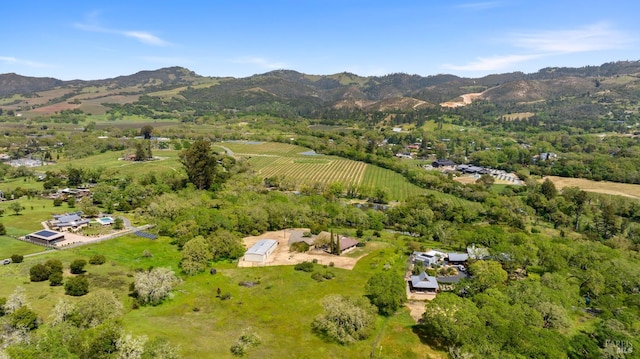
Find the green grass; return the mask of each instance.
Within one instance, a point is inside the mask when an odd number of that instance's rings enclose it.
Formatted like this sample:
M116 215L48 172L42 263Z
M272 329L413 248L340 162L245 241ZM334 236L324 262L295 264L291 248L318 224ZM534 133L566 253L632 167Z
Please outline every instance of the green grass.
M29 243L18 240L18 239L7 236L0 236L0 260L7 258L15 254L22 255L46 251L44 247Z
M36 311L43 320L48 321L48 314L61 297L72 302L79 299L64 295L64 287L50 287L48 281L35 283L29 282L29 269L34 265L53 258L62 261L64 268L68 270L70 263L76 259L83 259L88 260L93 254L104 254L107 261L104 265L87 265L86 269L90 284L90 292L100 288L111 290L130 307L131 301L127 296L129 284L132 280L130 276L133 269L142 268L168 266L176 270L180 255L174 246L169 245L170 240L166 238L160 238L154 241L134 236L126 236L96 244L65 250L50 250L43 254L25 258L24 263L0 266L0 296L7 296L14 291L17 286L22 286L25 290L25 294L30 307ZM141 256L145 249L152 253L154 257L148 258ZM67 270L65 278L70 276Z
M153 171L157 173L168 171L182 171L184 167L179 163L178 156L180 151L168 150L156 150L152 151L154 156L160 158L159 160L141 162L129 161L123 161L119 159L123 153L111 151L96 155L74 160L69 160L62 158L55 164L39 168L42 170L61 170L70 165L77 167L89 168L93 169L101 167L111 170L117 170L118 173L125 175L130 174L136 176L142 173L147 173Z
M112 289L125 305L125 313L121 320L127 331L135 335L166 336L171 343L180 347L180 354L186 358L233 358L229 350L244 328L252 327L262 339L262 343L246 355L251 358L368 358L377 343L383 346L383 357L392 357L399 352L404 357L423 357L433 351L421 342L410 329L411 320L404 311L391 318L383 328L383 319L378 320L377 330L366 340L347 346L327 342L311 332L311 321L322 312L321 299L328 295L339 294L349 296L360 296L364 294L364 282L387 263L401 269L404 264L405 257L385 243L369 243L371 253L360 261L353 271L315 266L318 271L331 270L335 275L335 279L319 282L312 279L310 273L295 271L292 266L252 268L236 268L235 263L223 262L214 265L219 271L215 276L205 273L187 278L175 291L175 297L158 306L130 310L132 302L127 295L132 269L165 266L176 269L180 254L168 243L171 239L162 237L154 241L131 236L127 236L93 245L62 251L51 251L42 255L26 258L24 263L0 266L0 293L7 296L18 286L24 287L28 304L46 323L49 319L48 315L60 298L73 302L83 299L65 296L63 287L49 287L48 282L30 283L28 279L29 267L52 258L60 259L66 268L76 258L87 259L94 254L104 254L108 261L101 266L90 265L86 267L90 282L90 297L97 288ZM260 281L258 286L250 288L239 286L239 281ZM224 293L231 293L231 299L223 301L216 297L218 287ZM148 250L154 255L150 258L142 257L143 250Z

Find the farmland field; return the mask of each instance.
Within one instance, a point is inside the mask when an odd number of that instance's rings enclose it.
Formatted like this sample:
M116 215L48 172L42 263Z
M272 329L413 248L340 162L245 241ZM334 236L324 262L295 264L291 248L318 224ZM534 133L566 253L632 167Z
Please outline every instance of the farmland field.
M361 184L366 187L375 188L381 188L387 190L391 198L396 199L403 200L407 198L425 193L426 191L423 189L410 183L400 175L390 170L374 166L367 165L364 178Z
M318 182L328 184L336 182L340 182L345 185L353 185L371 188L385 188L392 200L403 200L409 197L425 193L426 191L410 183L400 175L392 171L369 165L365 163L332 156L302 154L309 153L309 149L303 147L280 143L242 142L225 142L219 145L226 147L233 152L235 156L247 158L249 162L259 174L265 178L280 175L295 179L298 184L312 184Z
M640 185L633 184L617 183L605 181L597 181L575 178L569 178L553 176L549 176L542 179L541 181L547 178L551 180L560 191L563 187L575 186L585 191L613 195L617 195L636 199L640 199Z

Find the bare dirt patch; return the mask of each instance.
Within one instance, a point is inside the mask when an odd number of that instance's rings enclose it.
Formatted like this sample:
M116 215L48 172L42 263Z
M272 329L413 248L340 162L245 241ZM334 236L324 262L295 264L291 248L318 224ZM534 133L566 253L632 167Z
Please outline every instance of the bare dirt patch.
M59 112L65 110L70 110L79 107L79 104L70 104L66 102L62 102L64 103L59 103L41 107L36 108L30 111L30 112L34 113L43 114L47 114Z
M425 302L423 301L410 300L404 305L409 308L411 317L416 321L416 324L420 320L425 312Z
M610 182L604 181L594 181L585 179L560 177L554 176L549 176L542 179L542 181L548 177L560 191L563 187L571 187L569 186L578 187L585 191L613 195L617 195L636 199L640 199L640 185Z
M482 93L469 93L467 94L461 95L459 101L451 101L440 103L440 106L445 107L460 107L465 106L471 103L482 95Z
M237 263L239 267L294 265L306 261L312 261L316 259L318 264L325 265L329 265L332 261L335 267L345 269L352 270L360 258L364 257L370 251L365 251L361 248L357 248L352 252L344 253L340 256L332 255L320 250L311 250L305 253L291 252L288 243L292 231L308 231L308 229L287 229L287 230L268 232L258 236L252 236L243 238L243 243L247 249L254 245L259 239L272 239L277 240L279 244L275 250L267 259L265 263L247 262L242 259Z

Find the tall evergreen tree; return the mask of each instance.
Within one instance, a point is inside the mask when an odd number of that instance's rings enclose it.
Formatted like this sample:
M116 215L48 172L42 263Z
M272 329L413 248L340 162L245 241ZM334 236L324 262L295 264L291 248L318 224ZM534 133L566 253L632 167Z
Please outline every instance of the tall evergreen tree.
M194 184L197 189L209 189L214 180L216 172L216 159L211 153L210 142L203 140L198 140L191 145L188 149L183 150L180 155L180 159L187 173L190 182Z

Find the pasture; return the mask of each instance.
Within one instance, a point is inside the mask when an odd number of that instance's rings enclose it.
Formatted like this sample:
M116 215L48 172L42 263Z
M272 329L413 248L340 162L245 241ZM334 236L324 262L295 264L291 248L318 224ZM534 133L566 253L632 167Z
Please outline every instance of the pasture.
M204 273L190 277L183 277L184 282L175 289L175 297L157 306L147 306L132 310L132 300L127 295L133 269L169 266L178 273L179 253L166 236L154 241L137 237L128 236L93 245L62 251L51 251L35 257L27 257L23 263L0 266L0 292L9 295L18 285L24 288L28 304L47 323L50 319L49 314L60 298L73 302L89 298L100 288L113 291L124 304L122 322L129 333L151 337L166 337L172 345L179 345L181 356L187 358L234 358L229 350L244 328L250 327L262 338L262 344L248 352L248 358L370 358L373 351L376 358L408 358L423 357L446 358L444 354L424 345L412 330L414 323L406 308L388 319L378 318L376 329L368 339L346 346L325 341L311 331L311 321L322 312L321 299L329 295L362 296L367 279L388 264L395 268L403 268L405 256L386 243L373 246L370 254L360 260L352 271L315 265L315 271L333 271L335 279L318 282L311 278L310 273L295 271L292 266L238 268L235 263L221 262L212 264L219 272L215 275ZM61 260L66 269L75 258L89 259L93 254L104 254L108 261L102 265L89 265L85 268L90 284L90 294L80 298L65 296L63 287L51 287L48 282L29 283L29 267L52 258ZM232 296L229 300L221 300L216 294L218 288ZM258 283L253 288L239 285L241 281L252 281ZM152 253L152 258L141 255L146 250Z
M153 154L157 159L152 161L138 162L121 160L123 153L119 152L110 151L100 154L75 160L69 160L62 158L55 164L40 168L43 170L60 170L65 168L70 165L77 167L88 168L93 169L103 167L110 173L117 173L127 175L138 175L142 173L154 172L158 173L168 171L183 171L182 165L180 164L178 159L179 151L171 150L162 150L154 149Z
M332 156L302 154L308 153L309 149L303 147L280 143L254 142L226 142L219 144L232 151L235 156L245 158L263 178L279 175L294 179L298 185L311 185L317 182L327 184L339 182L346 186L351 185L361 186L367 188L385 188L391 199L401 201L409 197L425 193L426 191L410 183L400 175L392 171L360 162Z
M611 195L617 195L635 199L640 199L640 185L610 182L606 181L598 181L576 178L569 178L554 176L547 176L540 180L543 181L547 178L551 180L559 191L560 190L565 187L578 187L584 191L593 192Z

